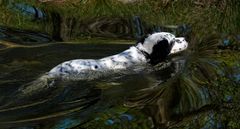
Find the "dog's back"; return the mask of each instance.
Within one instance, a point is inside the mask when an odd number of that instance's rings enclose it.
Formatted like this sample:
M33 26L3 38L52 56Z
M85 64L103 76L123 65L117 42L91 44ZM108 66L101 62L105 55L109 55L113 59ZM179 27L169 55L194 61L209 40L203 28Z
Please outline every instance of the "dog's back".
M53 68L48 74L53 77L58 77L70 79L75 79L79 80L91 78L95 78L101 75L97 75L99 74L103 75L109 72L112 72L123 69L126 69L132 66L137 65L145 64L147 63L146 59L142 53L135 47L130 47L130 48L126 50L121 53L111 56L100 59L95 60L93 59L79 59L67 61L60 64Z

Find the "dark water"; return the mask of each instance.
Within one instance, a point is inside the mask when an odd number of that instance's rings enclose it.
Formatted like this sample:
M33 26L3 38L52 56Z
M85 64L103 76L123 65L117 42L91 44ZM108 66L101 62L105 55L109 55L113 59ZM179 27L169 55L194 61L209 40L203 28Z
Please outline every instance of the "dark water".
M34 32L34 31L15 29L11 28L2 26L0 26L0 39L6 41L13 42L17 42L18 44L27 45L33 45L45 43L52 41L51 37L46 34Z

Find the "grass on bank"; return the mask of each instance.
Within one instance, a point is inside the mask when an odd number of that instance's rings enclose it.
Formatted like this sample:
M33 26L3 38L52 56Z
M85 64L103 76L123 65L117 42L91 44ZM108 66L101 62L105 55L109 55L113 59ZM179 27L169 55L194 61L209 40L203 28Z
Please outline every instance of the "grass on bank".
M132 19L133 16L140 16L144 22L150 25L170 25L187 24L191 26L195 36L201 36L208 35L213 33L222 34L235 34L239 33L240 27L240 1L236 0L221 0L218 2L211 0L207 2L198 3L197 0L186 0L170 1L160 0L162 1L154 0L145 0L136 3L124 4L118 1L114 0L66 0L62 3L52 2L41 3L36 0L14 0L14 3L26 3L32 5L41 9L47 14L52 12L56 12L60 14L63 21L65 21L70 18L74 18L78 21L97 18L102 17L119 17L128 19ZM0 25L33 30L44 32L51 33L52 25L51 20L35 21L32 20L27 17L8 8L7 4L11 4L12 3L5 0L1 0L0 13ZM52 19L49 15L48 18Z

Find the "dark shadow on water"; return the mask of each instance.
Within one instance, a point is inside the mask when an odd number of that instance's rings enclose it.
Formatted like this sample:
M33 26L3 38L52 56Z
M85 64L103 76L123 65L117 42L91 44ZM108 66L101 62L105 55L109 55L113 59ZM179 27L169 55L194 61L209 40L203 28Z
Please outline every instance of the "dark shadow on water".
M11 42L12 42L23 45L32 45L43 44L48 43L52 41L52 39L49 35L37 32L27 30L23 30L17 29L6 27L0 26L0 40Z

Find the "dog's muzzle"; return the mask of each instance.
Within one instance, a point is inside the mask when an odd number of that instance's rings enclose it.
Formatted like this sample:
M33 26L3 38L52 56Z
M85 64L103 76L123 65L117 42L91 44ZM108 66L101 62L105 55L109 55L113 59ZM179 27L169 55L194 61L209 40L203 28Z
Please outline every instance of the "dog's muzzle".
M181 52L187 49L188 45L188 42L184 39L186 38L180 37L179 38L175 38L171 43L170 41L170 45L171 49L170 54L173 54Z

